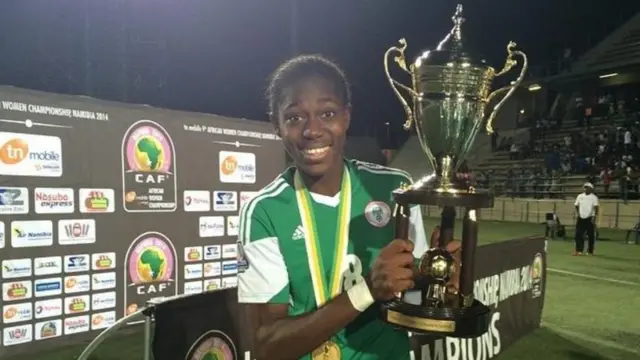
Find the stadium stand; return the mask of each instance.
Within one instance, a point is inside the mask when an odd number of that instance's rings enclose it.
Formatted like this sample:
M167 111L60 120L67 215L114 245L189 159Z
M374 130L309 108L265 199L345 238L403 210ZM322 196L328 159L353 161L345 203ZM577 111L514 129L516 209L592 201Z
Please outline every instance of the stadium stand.
M492 189L498 194L523 197L573 197L582 191L583 184L587 181L595 182L599 193L604 193L604 183L600 177L600 166L598 162L605 154L598 155L597 147L603 140L597 139L601 134L616 138L624 135L623 131L627 118L623 116L592 119L589 128L575 120L565 123L559 128L547 129L542 139L536 140L530 137L525 141L518 142L505 137L503 146L485 161L474 166L474 175L477 181ZM550 155L557 148L558 163L553 171L548 170L554 164L548 164ZM577 139L590 142L583 151L576 154ZM614 182L606 192L612 196L620 195L618 185ZM572 160L566 163L563 158ZM612 148L611 157L615 155Z
M545 96L552 101L538 101L538 108L528 108L526 113L537 114L527 119L530 132L528 138L510 138L503 135L499 141L498 150L485 160L475 165L473 174L480 187L484 186L493 190L496 194L515 197L554 198L572 198L582 191L583 184L587 181L593 182L600 197L609 198L621 197L625 200L637 197L640 174L640 100L640 13L632 16L629 20L559 74L545 78L530 80L523 87L529 87L530 91L520 91L513 101L524 104L537 102L524 97ZM520 113L525 114L524 106Z

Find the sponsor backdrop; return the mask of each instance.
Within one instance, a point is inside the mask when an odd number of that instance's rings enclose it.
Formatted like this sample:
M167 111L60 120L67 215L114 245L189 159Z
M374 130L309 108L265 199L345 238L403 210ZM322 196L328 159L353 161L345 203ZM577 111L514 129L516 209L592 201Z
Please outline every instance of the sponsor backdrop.
M494 358L518 339L540 326L546 285L546 241L542 238L526 238L482 246L477 249L478 262L476 268L475 295L481 301L491 307L492 311L489 331L478 338L466 339L443 338L437 339L416 336L412 338L414 359L423 360L439 359L444 360L484 360ZM156 309L156 325L153 344L154 359L159 360L174 360L229 359L252 360L242 312L237 302L236 290L231 289L211 293L207 293L159 305Z
M88 340L123 316L136 310L152 297L202 292L236 285L236 241L239 207L284 169L284 154L279 140L271 130L270 124L216 116L173 111L16 89L0 86L0 257L2 261L1 290L0 357Z

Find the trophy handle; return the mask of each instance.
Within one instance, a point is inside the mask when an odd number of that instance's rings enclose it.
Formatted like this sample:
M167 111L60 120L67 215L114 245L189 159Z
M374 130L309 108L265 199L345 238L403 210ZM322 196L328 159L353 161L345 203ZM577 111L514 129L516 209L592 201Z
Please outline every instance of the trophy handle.
M398 53L394 58L395 63L403 70L407 73L411 74L407 66L404 52L405 52L407 45L406 39L403 38L399 40L400 46L395 46L391 47L385 52L384 59L384 68L386 76L393 91L401 103L406 114L406 120L403 126L405 130L409 130L413 124L413 112L407 101L399 90L400 88L406 91L414 97L417 95L413 89L401 83L393 78L390 73L389 62L389 57L394 53Z
M513 59L515 55L519 56L523 59L521 72L517 80L510 85L496 90L489 95L485 100L487 104L495 97L500 94L507 92L500 102L495 106L487 121L486 129L488 134L492 134L493 130L492 123L500 109L508 99L509 99L525 77L528 66L528 56L523 52L515 49L516 43L512 41L507 46L508 55L503 69L494 76L496 77L501 76L507 73L517 64L517 60Z

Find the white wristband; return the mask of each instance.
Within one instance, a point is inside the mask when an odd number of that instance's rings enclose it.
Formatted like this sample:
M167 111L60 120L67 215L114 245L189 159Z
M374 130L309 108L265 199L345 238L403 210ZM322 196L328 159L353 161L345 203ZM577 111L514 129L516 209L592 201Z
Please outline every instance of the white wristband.
M354 308L360 312L364 312L368 307L372 305L375 301L365 281L362 281L347 290L347 294Z

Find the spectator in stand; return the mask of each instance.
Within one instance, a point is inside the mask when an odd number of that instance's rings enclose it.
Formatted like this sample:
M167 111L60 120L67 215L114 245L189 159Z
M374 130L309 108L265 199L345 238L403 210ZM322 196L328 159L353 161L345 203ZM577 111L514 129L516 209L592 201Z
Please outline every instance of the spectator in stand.
M526 187L529 180L530 175L528 173L526 169L521 169L519 174L517 176L517 194L516 196L520 197L524 197L526 193Z
M456 174L457 181L459 181L465 187L469 187L474 185L472 174L470 169L466 160L464 160L462 164L460 166Z
M532 196L537 199L544 197L544 191L542 169L536 169L532 171L530 176L530 180Z
M509 156L510 160L517 160L519 159L519 155L520 149L518 144L514 143L512 143L510 147L510 152Z
M624 161L618 161L614 175L618 180L619 190L621 194L621 198L626 205L628 202L628 189L630 178L630 174L631 170Z
M604 192L605 196L608 196L611 182L613 175L613 171L609 167L605 167L601 172L600 174L600 178L602 181L604 189Z
M624 133L624 148L626 153L628 154L632 149L632 144L633 142L632 137L632 133L630 128L627 128L625 132Z
M476 183L479 185L477 186L485 189L488 189L492 194L495 193L495 185L493 181L493 170L490 170L486 171L480 171L475 177Z
M565 157L562 162L561 167L562 172L564 176L571 174L572 171L571 160L569 156L565 156Z
M595 155L599 156L599 157L604 155L606 150L606 146L604 142L598 141L597 150L597 154Z
M640 174L640 169L638 165L634 163L631 167L630 171L630 175L631 191L636 195L638 194L640 185L638 182L638 177Z
M499 151L507 151L510 149L512 142L512 138L510 137L503 137L500 139L500 143L497 149Z
M557 174L553 174L549 183L551 183L550 184L547 191L549 192L549 198L563 198L562 193L562 180Z
M517 183L516 172L516 167L515 165L507 171L506 181L505 182L504 186L508 196L515 197L515 195L517 191Z
M548 151L546 155L545 156L545 167L547 171L547 175L550 175L555 171L559 170L561 167L561 162L560 155L557 148L555 146L552 150Z
M530 138L535 139L533 140L538 140L543 138L543 134L542 123L540 120L536 120L534 124L530 129Z
M476 187L481 188L483 188L488 189L487 178L484 171L480 171L476 173L474 178L476 186Z
M498 143L499 137L498 128L496 127L491 135L491 146L492 152L493 152L497 151L498 147Z

